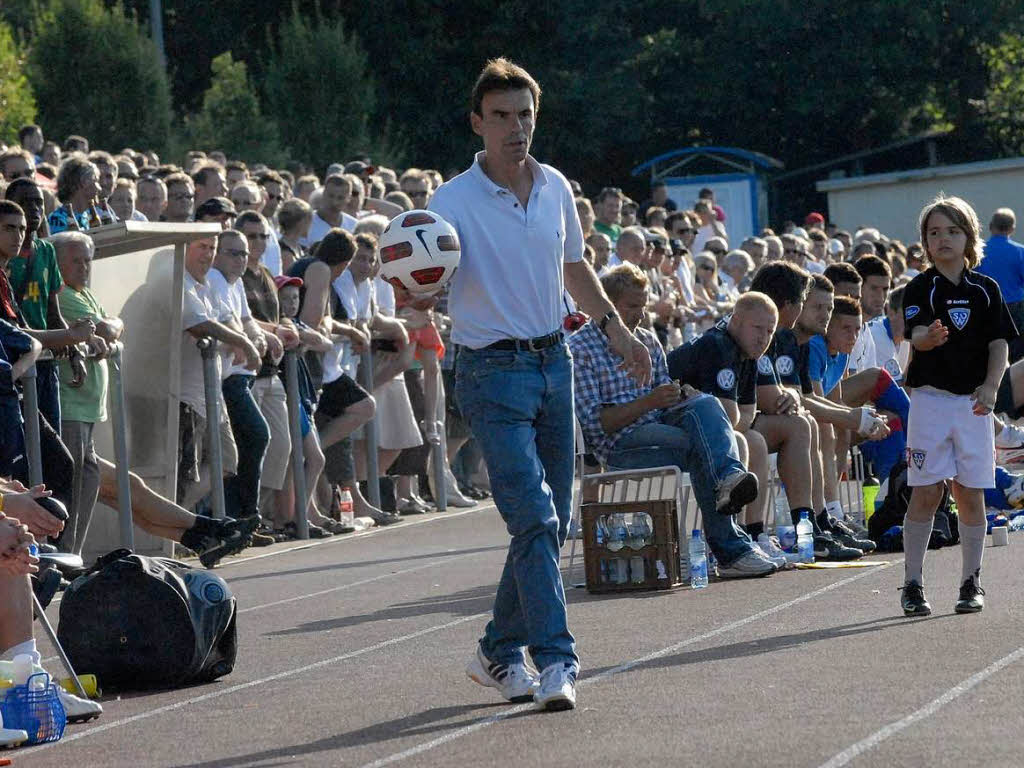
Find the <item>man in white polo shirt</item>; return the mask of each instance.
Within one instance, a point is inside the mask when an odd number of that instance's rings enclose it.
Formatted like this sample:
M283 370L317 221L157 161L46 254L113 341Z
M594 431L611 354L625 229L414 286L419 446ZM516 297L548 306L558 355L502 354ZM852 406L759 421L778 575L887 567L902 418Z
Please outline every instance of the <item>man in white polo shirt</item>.
M469 169L436 190L429 207L455 226L461 243L462 261L450 287L449 310L453 322L452 339L457 346L456 398L484 452L495 500L512 538L490 621L466 672L475 682L496 688L508 701L534 700L538 708L552 710L573 709L579 662L568 626L559 565L559 548L565 540L571 513L574 442L571 361L561 333L563 288L567 288L584 311L595 317L627 369L643 384L650 379L651 363L646 347L628 332L583 256L583 236L569 182L562 174L528 155L541 93L536 81L523 69L502 58L487 62L473 89L471 127L485 145ZM525 664L525 645L540 672L539 676Z
M307 248L322 240L332 228L339 228L349 231L354 231L357 220L345 212L344 208L350 201L352 188L350 180L341 174L333 174L326 178L320 198L319 206L314 213L308 235L299 241L302 246Z

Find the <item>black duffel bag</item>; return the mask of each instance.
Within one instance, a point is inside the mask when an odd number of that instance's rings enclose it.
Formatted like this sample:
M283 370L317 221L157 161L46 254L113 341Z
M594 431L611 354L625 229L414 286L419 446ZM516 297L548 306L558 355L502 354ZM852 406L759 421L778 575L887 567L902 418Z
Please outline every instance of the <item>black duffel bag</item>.
M236 601L225 581L207 570L197 570L169 558L140 556L121 548L99 559L91 570L71 583L61 600L58 639L78 672L95 674L105 690L136 690L174 687L211 681L232 671L237 651Z

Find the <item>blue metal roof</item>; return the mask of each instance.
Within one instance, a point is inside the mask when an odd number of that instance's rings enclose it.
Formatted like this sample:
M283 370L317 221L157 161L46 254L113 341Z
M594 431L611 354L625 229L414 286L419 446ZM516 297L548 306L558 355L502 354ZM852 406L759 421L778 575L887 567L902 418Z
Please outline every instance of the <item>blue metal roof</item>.
M764 169L779 169L784 167L782 162L764 154L736 147L698 146L673 150L646 161L632 170L631 175L636 176L662 162L687 155L725 155L748 161L754 166Z

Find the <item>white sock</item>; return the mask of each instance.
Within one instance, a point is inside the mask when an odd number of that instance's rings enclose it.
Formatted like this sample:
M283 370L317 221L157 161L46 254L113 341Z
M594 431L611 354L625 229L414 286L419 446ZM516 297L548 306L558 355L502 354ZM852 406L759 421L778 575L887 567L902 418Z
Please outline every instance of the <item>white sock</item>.
M915 521L905 516L903 526L903 542L905 557L905 567L906 581L913 581L919 584L923 584L922 577L923 565L933 526L932 519L922 522Z
M32 656L34 665L40 665L41 657L37 650L35 638L32 638L5 650L0 656L0 659L7 661L13 661L16 656L27 654Z
M975 526L967 525L960 519L959 525L961 553L962 557L962 568L961 583L974 576L980 584L980 571L982 563L987 529L987 524L983 523Z
M836 500L826 502L825 508L829 516L841 521L844 519L844 511L841 502Z

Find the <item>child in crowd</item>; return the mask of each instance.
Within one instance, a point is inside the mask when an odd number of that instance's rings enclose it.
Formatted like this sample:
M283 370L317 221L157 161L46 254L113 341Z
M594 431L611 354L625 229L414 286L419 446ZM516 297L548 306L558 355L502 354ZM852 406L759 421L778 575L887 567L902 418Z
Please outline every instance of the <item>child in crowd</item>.
M440 424L437 419L439 376L439 361L444 357L445 347L433 321L433 308L437 302L437 296L423 296L414 294L403 288L395 286L396 314L398 318L405 321L410 343L415 349L415 358L421 363L423 370L424 418L421 424L426 441L435 444L440 442Z
M299 335L301 346L297 357L300 406L300 416L307 495L307 518L310 523L335 534L352 532L354 528L323 515L317 507L315 489L325 465L325 459L316 430L312 429L310 414L314 412L317 395L302 353L309 351L323 353L331 350L332 342L326 336L299 320L300 292L303 282L301 278L282 275L274 278L277 287L282 322L291 322ZM287 488L293 487L292 471L290 467L285 484Z
M993 418L997 389L1007 365L1009 340L1018 334L996 281L975 271L981 252L980 226L975 211L963 199L940 197L923 209L919 221L921 239L932 266L910 281L904 293L905 333L910 337L914 352L905 378L912 390L907 441L908 483L913 489L904 523L905 581L901 603L906 616L925 616L932 612L923 592L922 566L932 530L932 521L947 478L953 478L952 491L959 513L962 565L957 613L977 613L985 607L980 578L986 532L984 490L995 485Z

